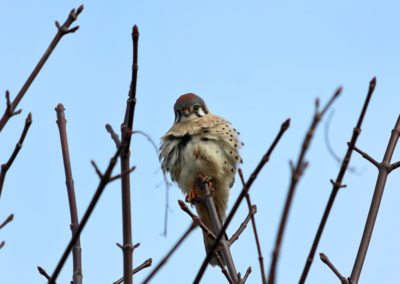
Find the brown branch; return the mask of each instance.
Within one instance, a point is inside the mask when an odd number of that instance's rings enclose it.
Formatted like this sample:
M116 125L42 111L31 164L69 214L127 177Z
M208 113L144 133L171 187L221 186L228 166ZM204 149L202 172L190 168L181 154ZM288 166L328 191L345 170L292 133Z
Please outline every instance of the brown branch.
M150 258L149 258L140 265L134 269L132 271L132 275L133 275L142 270L145 268L150 267L152 263L152 259ZM121 278L114 282L113 284L120 284L124 282L124 277L121 277Z
M252 214L251 217L253 232L255 239L257 250L260 267L262 282L263 284L267 283L263 257L257 229L254 214ZM252 209L252 204L251 199L249 194L247 192L246 196L246 200L248 207L250 213ZM242 169L239 168L238 172L241 182L244 187L245 183L245 182Z
M246 283L247 280L249 276L252 271L252 268L250 267L249 266L245 274L245 275L242 280L241 280L239 284L243 284Z
M167 254L149 274L142 283L143 284L149 283L149 282L155 275L166 263L172 255L178 248L189 235L197 226L198 225L194 223L196 222L192 222L188 229L185 232L182 236L171 249Z
M71 251L79 237L91 215L101 196L105 188L108 184L110 180L112 172L117 162L117 160L122 150L126 143L123 143L117 150L113 157L112 157L104 174L101 174L101 178L98 186L91 200L87 209L84 214L78 227L76 231L73 235L65 250L58 263L51 277L48 282L50 284L54 284Z
M118 135L114 130L110 124L106 124L105 127L107 131L107 133L108 131L117 148L119 147L121 143Z
M393 154L397 143L400 136L400 116L399 116L393 129L386 149L382 161L379 165L379 172L376 183L374 192L369 211L362 237L350 278L352 284L357 284L360 276L367 253L369 245L372 235L375 223L379 210L380 204L383 194L387 178L390 172L390 165Z
M136 168L136 166L132 166L134 167L131 167L128 171L114 176L110 178L110 182L114 181L123 177L124 176L128 175L133 172Z
M4 227L13 220L14 216L15 215L11 214L3 221L4 222L0 224L0 229L2 229Z
M9 159L6 163L1 165L0 176L0 198L1 196L5 178L7 172L13 163L23 145L24 140L30 127L32 123L32 117L31 113L29 113L26 118L24 127L18 142L15 147Z
M324 253L320 253L320 258L322 262L326 264L339 279L342 283L343 284L348 284L352 283L348 280L350 279L345 278L332 263L329 259Z
M229 284L234 284L234 283L231 278L227 269L223 262L219 253L215 252L214 255L220 268L221 268L221 271L226 278Z
M353 146L352 149L359 154L365 159L369 161L371 163L376 167L379 169L380 165L379 166L379 162L378 162L369 155L358 148L359 147ZM348 144L349 146L349 143Z
M201 220L198 216L193 213L192 212L185 203L184 201L180 200L178 200L178 203L182 211L183 211L189 215L192 219L202 230L206 236L212 240L215 240L216 236L215 235Z
M96 173L100 179L103 178L103 174L101 172L99 168L95 162L95 161L92 160L91 163L94 168Z
M302 145L296 165L292 167L291 179L289 188L287 196L281 218L272 255L272 260L270 266L268 281L269 284L275 284L277 264L280 255L280 251L287 222L288 220L290 209L293 201L294 195L298 182L304 171L307 166L307 162L305 160L305 156L308 150L313 137L315 131L321 119L328 109L340 94L342 90L341 88L338 88L325 106L322 111L319 111L319 99L316 100L315 111L312 122L309 128L303 141Z
M37 269L39 273L43 276L49 281L49 280L51 277L46 271L46 270L41 267L42 266L37 266Z
M238 229L232 236L229 240L228 243L230 247L240 236L246 228L248 223L255 214L257 211L257 207L256 205L252 205L250 210L247 216L243 222L241 224Z
M352 150L355 145L359 135L361 132L361 128L370 100L375 88L376 84L376 78L374 77L370 82L368 92L355 128L353 130L352 136L345 155L342 161L341 167L334 183L332 180L332 190L322 217L312 245L305 264L299 283L304 284L316 253L318 246L320 240L332 208L337 194L340 188L345 187L342 184L342 182L349 165L352 153Z
M64 106L60 102L55 109L57 114L57 124L59 131L62 152L66 182L71 221L70 227L72 236L75 234L79 225L78 213L76 201L74 184L70 159L66 126L66 122L64 110L65 110ZM82 260L81 251L80 238L78 238L75 243L72 249L73 261L73 277L72 284L81 284L83 275L82 274Z
M270 156L283 135L290 125L290 119L287 119L281 126L280 130L270 147L264 155L254 171L253 172L243 188L226 219L213 244L208 252L206 257L203 262L195 278L194 283L200 283L200 281L205 272L207 265L214 253L218 246L220 241L224 235L227 228L232 220L240 205L243 200L260 172L264 166L269 160Z
M68 17L62 26L58 24L57 28L57 32L55 36L47 49L26 81L17 95L11 103L8 97L7 102L7 107L4 114L0 120L0 133L10 118L18 112L15 111L19 103L22 99L26 93L32 83L36 77L59 42L63 36L69 33L75 32L80 26L70 29L71 24L76 21L79 15L82 11L84 7L83 4L76 9L71 10Z
M212 222L213 228L214 233L218 233L221 229L221 223L217 213L213 199L211 196L212 189L209 187L211 183L209 182L208 177L199 177L199 187L204 193L204 198L203 202L208 212L208 214ZM233 283L238 283L239 280L235 265L233 260L229 246L229 243L226 237L227 236L223 236L220 241L220 249L218 252L222 255L228 269L229 275Z
M123 123L121 125L121 139L126 142L120 154L121 164L121 173L129 172L130 167L130 151L131 137L133 126L133 122L136 103L136 89L138 65L138 43L139 33L138 28L135 24L132 31L133 49L133 54L132 75L128 99L127 102L125 116ZM122 216L123 238L123 256L124 284L133 284L132 270L133 262L132 228L131 215L131 196L130 175L125 175L121 177Z
M4 247L5 243L5 241L2 241L0 244L0 249L2 249Z

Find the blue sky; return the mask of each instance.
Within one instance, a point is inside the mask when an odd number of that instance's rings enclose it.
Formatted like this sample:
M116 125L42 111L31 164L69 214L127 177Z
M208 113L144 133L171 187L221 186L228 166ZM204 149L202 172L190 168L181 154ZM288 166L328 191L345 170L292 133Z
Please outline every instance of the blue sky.
M86 1L84 10L77 22L81 29L62 40L21 103L23 114L10 120L0 136L0 162L7 160L20 134L26 114L32 112L33 122L23 148L7 175L0 207L0 220L14 212L15 220L0 232L0 240L6 240L6 245L0 252L0 278L2 283L44 283L44 279L35 271L38 264L51 273L70 237L69 214L59 139L54 108L60 102L65 105L70 149L79 214L84 212L99 181L89 161L93 158L103 170L116 147L103 127L108 122L117 130L123 118L131 73L131 28L136 23L140 30L138 98L134 125L136 129L145 131L158 143L159 139L173 123L173 105L178 95L192 91L203 97L211 111L228 119L240 132L245 145L242 151L244 174L248 176L271 142L283 120L292 118L291 127L275 151L271 160L252 188L251 195L258 208L256 217L267 269L290 177L288 161L296 158L314 110L314 98L319 97L323 105L339 85L344 87L343 95L335 102L329 135L331 143L339 156L343 156L363 102L371 77L377 76L377 88L364 122L358 146L381 161L391 131L399 113L399 92L400 41L398 35L400 5L395 1L282 1L278 2L254 1L121 1L116 4L104 1ZM143 137L135 136L132 145L132 162L138 168L132 175L133 240L142 244L133 254L136 266L151 256L156 265L187 227L191 221L178 207L176 200L184 198L176 186L171 187L168 238L162 238L165 196L162 176L154 150ZM77 1L16 1L1 1L0 91L10 90L12 96L16 94L55 34L54 20L64 21L70 9L82 3ZM328 152L324 138L324 124L320 125L307 157L310 165L298 187L284 240L278 272L278 283L297 283L331 187L328 179L336 177L339 166ZM345 177L346 188L338 196L318 250L327 254L344 275L349 275L354 262L377 176L375 168L354 154L352 164L357 170ZM82 236L84 282L89 283L111 283L122 275L122 256L115 243L121 241L120 184L116 182L107 188ZM394 171L389 177L360 283L392 283L398 280L400 222L398 218L399 174ZM196 230L151 283L163 283L173 278L175 283L191 283L204 257L201 233ZM247 229L231 250L238 268L243 274L250 264L253 270L248 283L261 283L255 245L251 229ZM339 283L332 272L316 258L307 283ZM203 283L223 283L223 277L218 269L208 268ZM233 232L245 217L247 209L243 205L228 232ZM59 283L69 283L71 276L71 261L61 273ZM230 205L241 190L237 183L231 190ZM137 274L135 282L139 282L148 274L149 270ZM400 159L396 150L393 160Z

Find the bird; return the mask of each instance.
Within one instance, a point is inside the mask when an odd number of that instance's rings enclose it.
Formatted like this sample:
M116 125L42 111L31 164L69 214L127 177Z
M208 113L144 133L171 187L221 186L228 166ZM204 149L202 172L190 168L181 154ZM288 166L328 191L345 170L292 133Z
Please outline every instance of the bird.
M230 122L210 112L203 99L194 93L187 93L180 96L176 101L174 105L175 120L172 126L161 139L160 156L162 171L170 173L171 180L176 182L181 190L186 196L186 201L194 205L201 221L212 231L216 233L211 219L204 203L196 201L204 195L198 185L199 176L208 180L211 186L211 193L220 223L225 220L230 190L234 183L238 164L243 162L239 150L243 144L239 138L239 132L231 126ZM203 233L204 244L207 253L213 243L213 241ZM209 262L213 267L218 263L214 256Z

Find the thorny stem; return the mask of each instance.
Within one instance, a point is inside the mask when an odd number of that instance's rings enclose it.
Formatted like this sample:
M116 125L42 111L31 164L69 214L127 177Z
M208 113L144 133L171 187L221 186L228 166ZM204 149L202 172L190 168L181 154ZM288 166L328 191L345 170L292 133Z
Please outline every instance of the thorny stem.
M221 229L221 223L217 213L213 199L210 192L209 183L207 180L200 180L199 184L201 189L204 193L204 202L206 209L207 207L208 214L212 222L214 233L218 233ZM228 241L224 235L220 241L221 248L220 251L226 264L231 279L234 283L238 283L239 279L236 270L235 266L230 250Z
M70 159L66 126L66 122L64 110L65 110L64 106L60 102L55 109L57 113L57 123L59 130L61 146L66 180L66 184L70 211L71 223L70 227L72 235L73 236L76 232L79 225L78 213L75 194L74 184ZM78 238L74 245L72 250L73 260L73 279L72 284L82 284L82 260L81 253L80 238Z
M77 20L78 16L83 10L84 6L82 5L75 9L71 10L68 17L61 27L56 21L57 31L55 36L47 49L26 81L17 95L11 103L7 105L5 112L0 120L0 133L8 121L15 114L15 111L19 103L22 99L32 83L42 68L62 37L68 33L72 33L78 30L79 26L69 29L72 23Z
M379 165L379 172L373 196L370 207L363 234L350 278L352 284L357 284L359 280L368 249L375 223L378 213L385 186L386 181L389 174L390 169L390 165L391 159L400 135L400 116L399 116L393 129L382 161Z
M251 220L256 244L261 273L262 283L265 284L267 283L263 257L257 229L254 215L255 214L251 215ZM249 194L246 194L246 201L248 206L249 212L250 212L252 208L252 204L251 199ZM243 174L242 169L238 169L239 176L243 186L245 185L245 182Z
M143 284L149 283L149 282L155 275L166 263L172 255L178 248L183 242L197 226L196 222L192 222L188 229L185 232L182 236L171 249L167 254L158 264L150 273L142 283Z
M150 267L152 263L152 259L150 258L149 258L140 265L134 269L132 271L132 275L133 275L142 270L145 268ZM121 278L114 282L113 284L120 284L124 282L124 278L122 276Z
M201 266L195 278L194 283L200 283L200 281L205 272L207 265L214 253L218 246L220 241L224 235L227 228L232 220L240 205L243 200L250 189L252 185L264 166L269 160L270 156L283 135L290 125L290 119L287 119L281 126L280 130L270 147L264 155L246 183L234 204L215 240Z
M32 116L30 112L26 118L24 127L19 140L14 149L14 150L9 159L6 163L1 165L0 176L0 198L1 196L5 178L7 172L13 163L18 154L22 147L25 138L30 127L32 123Z
M106 186L110 181L111 175L114 168L117 162L118 157L120 154L125 144L124 142L117 150L113 157L112 157L104 174L101 175L101 179L97 188L91 200L87 209L84 214L78 227L67 246L56 267L51 277L48 282L50 284L55 284L57 278L60 272L66 261L68 256L79 237L92 213L100 198Z
M272 255L272 260L270 266L268 281L269 284L275 284L277 263L280 255L280 251L286 226L295 191L299 180L302 175L307 164L305 160L305 156L313 137L315 130L323 116L335 100L340 94L342 90L341 88L338 88L331 98L325 106L322 111L319 111L319 102L317 98L316 104L316 108L314 116L311 124L308 130L304 139L298 159L296 165L292 169L291 176L291 180L287 196L281 218Z
M134 113L136 104L136 88L138 65L138 43L139 33L138 28L135 24L132 31L133 49L133 56L132 75L129 93L124 120L121 126L121 136L122 141L126 141L125 145L122 150L120 155L121 163L121 173L129 172L130 166L130 147L133 124ZM130 175L125 175L121 177L122 216L123 238L123 250L124 284L133 284L132 270L133 262L132 228L131 215L131 198Z
M331 193L329 198L324 212L309 253L299 282L300 284L304 284L310 269L318 247L321 237L329 216L339 189L343 187L342 182L351 159L352 151L361 132L361 128L368 106L376 85L376 78L374 77L370 82L368 92L365 100L357 123L353 131L352 135L348 148L344 157L338 174L336 180L332 184L332 188Z

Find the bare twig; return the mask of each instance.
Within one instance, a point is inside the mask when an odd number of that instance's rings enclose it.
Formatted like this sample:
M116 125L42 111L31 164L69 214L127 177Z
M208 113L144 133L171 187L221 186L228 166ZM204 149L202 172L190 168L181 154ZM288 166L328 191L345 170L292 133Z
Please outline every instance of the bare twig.
M250 267L249 266L245 274L245 275L241 281L240 280L240 284L242 284L246 283L247 280L249 276L252 271L252 268Z
M263 257L257 229L254 214L252 214L251 217L253 232L255 239L257 250L260 267L260 268L262 283L265 284L267 283ZM250 213L252 209L252 204L251 200L250 195L248 192L246 195L246 200L248 207ZM239 176L242 184L244 187L245 183L245 182L242 169L239 168L238 171Z
M152 263L152 259L150 258L149 258L140 265L134 269L132 271L132 275L133 275L142 270L145 268L150 267ZM113 284L120 284L124 282L124 278L122 276L121 278L114 282Z
M204 180L201 176L199 179L199 185L200 189L204 192L204 201L203 201L213 225L214 233L218 233L221 229L221 223L217 213L213 199L211 196L209 185L209 180ZM229 246L229 242L224 235L220 241L221 248L219 252L223 257L225 261L231 279L234 283L238 283L239 280L235 265L233 260Z
M96 173L100 179L104 176L103 175L100 170L96 163L94 163L96 162L92 160L91 163L94 168Z
M4 227L13 220L14 216L15 215L11 214L3 221L4 222L0 224L0 229L2 229Z
M30 127L32 123L32 117L31 113L29 113L26 118L24 127L18 142L15 147L9 159L6 163L1 165L0 176L0 198L1 196L5 178L7 172L13 163L18 154L22 147L25 138Z
M320 258L322 262L326 264L339 279L342 283L343 284L350 284L350 283L349 279L345 278L332 263L329 259L324 253L320 253Z
M67 19L61 27L56 21L57 31L55 36L47 49L26 81L17 95L11 103L8 94L7 103L7 107L4 114L0 120L0 133L8 121L8 120L19 111L15 111L19 103L22 99L30 86L36 77L59 42L63 36L69 33L75 32L79 27L79 26L70 29L71 24L76 21L79 15L82 11L84 7L83 4L76 9L71 10Z
M220 268L221 268L221 272L223 273L227 280L229 284L234 284L234 283L231 278L228 271L221 258L221 257L218 252L215 252L214 255Z
M202 230L207 237L213 240L215 240L216 236L215 235L201 220L198 216L193 213L192 212L185 203L184 201L180 200L178 200L179 205L182 210L183 211L189 215L192 219Z
M4 247L5 243L5 241L2 241L0 244L0 249L2 249Z
M338 88L325 106L321 112L319 109L319 99L316 100L316 107L314 116L311 124L309 128L303 141L301 149L296 165L292 165L291 180L287 196L281 218L272 255L272 260L270 266L268 281L269 284L275 284L277 263L280 255L280 251L286 226L295 191L299 180L303 173L308 163L305 160L305 156L313 137L315 131L320 121L327 110L341 93L342 89Z
M117 162L117 160L124 146L124 142L117 150L113 157L112 157L104 174L101 174L101 179L97 188L91 200L87 209L84 214L78 227L67 246L56 267L51 277L48 282L50 284L54 284L72 249L84 228L94 209L106 187L110 180L112 172Z
M207 267L207 265L214 253L218 246L220 241L224 235L226 230L238 209L241 203L250 189L255 180L260 172L264 166L269 160L270 156L278 143L285 132L289 127L290 123L290 119L287 119L281 126L280 130L273 142L255 169L246 183L237 199L234 204L215 240L201 266L196 276L194 283L199 283Z
M57 114L57 123L59 131L61 144L64 167L69 206L70 210L71 223L70 227L72 235L73 236L76 232L79 225L78 213L76 201L74 184L71 165L69 151L67 133L66 126L66 122L64 110L65 110L64 106L60 102L55 109ZM72 250L73 260L73 277L72 284L81 284L83 275L82 274L82 260L81 251L80 238L78 238L75 243Z
M108 131L117 148L119 147L121 142L120 141L118 134L115 132L110 124L106 124L105 127L107 131L107 133Z
M304 284L316 253L318 245L335 200L337 194L340 188L344 187L342 183L344 177L347 169L349 165L352 153L352 150L355 145L361 130L362 123L366 113L370 100L375 88L376 84L376 78L374 77L370 82L368 92L355 128L353 130L352 136L345 155L342 161L341 167L334 183L332 180L332 190L329 198L316 234L311 248L306 261L299 283Z
M48 280L51 278L49 274L47 273L45 269L44 270L41 266L37 266L38 272Z
M126 107L125 117L123 122L121 125L121 140L126 142L120 154L121 164L121 173L125 173L129 171L130 167L130 151L131 137L133 126L133 122L136 103L136 89L138 65L138 43L139 33L138 28L135 24L132 31L133 49L132 79L131 80L129 94ZM121 177L122 216L123 238L123 256L124 278L124 284L133 284L132 270L133 262L132 228L131 217L131 196L130 175L125 175Z
M351 148L359 154L365 159L367 160L372 164L379 169L380 165L379 162L378 162L369 155L361 150L357 147L355 145L351 147ZM349 142L348 144L349 148L351 146Z
M239 227L237 231L233 234L231 238L229 239L228 244L231 245L237 240L246 228L248 223L257 211L257 207L256 205L252 205L250 211L247 216L246 218Z
M376 183L373 197L371 203L368 215L364 229L363 234L355 261L350 278L352 284L357 284L361 273L366 256L373 231L375 223L377 217L387 178L390 172L390 165L393 154L400 135L400 116L399 116L393 129L385 152L382 161L378 166L379 172Z
M149 274L142 283L142 284L149 283L149 282L155 275L166 263L172 255L178 248L182 243L197 226L198 225L194 223L196 222L192 222L188 229L185 232L182 236L171 249L167 254Z
M114 181L123 177L124 176L128 175L133 172L136 168L134 165L133 167L132 167L126 172L119 174L116 175L110 178L110 182Z

